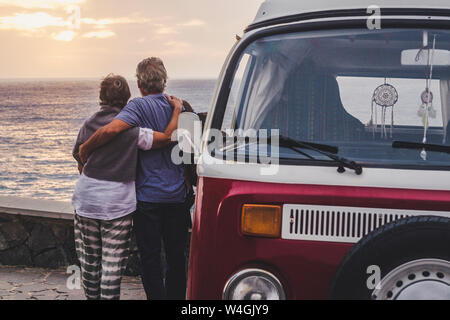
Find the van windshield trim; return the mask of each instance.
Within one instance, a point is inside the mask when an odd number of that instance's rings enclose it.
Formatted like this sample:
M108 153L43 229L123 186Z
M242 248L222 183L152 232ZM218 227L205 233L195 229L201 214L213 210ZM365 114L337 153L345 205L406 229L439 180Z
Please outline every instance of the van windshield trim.
M247 33L254 30L281 24L305 21L318 19L335 18L340 18L344 19L352 17L361 17L367 19L367 9L345 9L341 10L327 10L303 13L274 18L250 24L243 32ZM440 17L450 17L450 9L442 8L444 9L429 8L425 9L413 8L381 8L381 15L385 17L390 16L422 16L427 17L431 16Z
M360 20L349 20L318 22L310 22L279 26L274 27L267 29L260 30L246 38L236 47L228 62L215 103L216 104L211 119L211 129L220 129L225 112L226 106L228 102L231 85L235 71L240 60L241 55L249 45L261 38L295 32L322 31L337 29L367 29L366 19ZM383 27L388 28L404 28L415 29L422 28L435 29L450 30L450 20L436 20L414 19L410 20L392 19L387 19L383 21Z
M268 29L258 30L254 33L243 39L241 43L236 46L228 61L228 64L224 70L221 83L215 103L215 107L211 119L211 128L220 130L225 111L228 101L234 74L240 60L242 53L253 43L261 38L297 32L326 31L353 29L367 29L366 19L354 19L350 20L329 21L317 22L306 22L273 27ZM383 28L389 28L418 29L423 28L441 30L450 30L450 20L427 20L423 19L389 19L383 20ZM446 171L450 170L450 166L434 165L402 164L393 164L373 163L369 161L359 161L358 163L365 167L372 168L407 169L433 170ZM288 159L280 157L280 164L312 165L311 160L301 159ZM333 166L329 161L314 161L314 165Z

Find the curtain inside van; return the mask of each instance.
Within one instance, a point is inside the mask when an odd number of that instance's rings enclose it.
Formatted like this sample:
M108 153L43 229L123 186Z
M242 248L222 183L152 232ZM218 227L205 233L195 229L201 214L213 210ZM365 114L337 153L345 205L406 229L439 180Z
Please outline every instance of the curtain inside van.
M310 48L302 42L288 42L280 45L277 51L266 55L261 55L257 56L257 61L254 70L252 82L252 89L250 93L246 104L248 109L245 113L245 118L241 120L241 128L248 129L259 129L266 115L270 110L280 99L287 79L291 71L296 69L296 66L299 66L309 54ZM295 52L295 56L291 55Z
M449 128L447 127L450 119L450 79L441 79L440 82L441 102L442 106L442 110L443 128L444 134L443 143L446 143L447 131Z

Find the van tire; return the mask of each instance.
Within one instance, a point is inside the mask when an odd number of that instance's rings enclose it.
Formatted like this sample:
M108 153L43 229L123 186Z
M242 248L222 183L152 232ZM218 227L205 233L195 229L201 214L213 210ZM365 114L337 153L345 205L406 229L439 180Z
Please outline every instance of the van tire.
M450 219L446 217L428 216L409 217L384 225L366 236L357 243L344 258L336 273L329 290L329 299L348 300L364 300L373 299L372 294L374 290L368 288L368 280L371 275L369 266L378 266L382 279L393 270L405 263L422 259L437 259L447 261L450 268Z

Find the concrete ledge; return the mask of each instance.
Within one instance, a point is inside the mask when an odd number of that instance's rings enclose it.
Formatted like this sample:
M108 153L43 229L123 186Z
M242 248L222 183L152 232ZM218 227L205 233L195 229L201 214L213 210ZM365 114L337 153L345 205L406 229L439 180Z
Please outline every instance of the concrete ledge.
M0 213L2 213L14 215L31 216L46 218L50 218L62 220L73 220L74 216L73 209L71 203L67 202L44 200L5 196L0 196Z

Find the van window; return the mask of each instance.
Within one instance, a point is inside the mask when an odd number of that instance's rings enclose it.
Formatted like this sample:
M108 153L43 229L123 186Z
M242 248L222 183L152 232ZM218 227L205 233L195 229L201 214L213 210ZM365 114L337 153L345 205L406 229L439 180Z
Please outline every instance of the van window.
M441 170L450 170L450 155L447 149L429 150L424 158L422 150L399 148L396 141L450 146L450 62L444 58L450 56L450 30L395 29L369 30L363 29L304 32L272 36L257 40L245 49L231 85L231 91L221 129L243 129L236 132L243 132L248 129L264 129L295 140L328 145L338 147L338 155L368 166L393 167L435 168ZM303 154L281 145L279 155L281 164L287 163L331 165L331 160L322 154L309 150L301 150ZM438 49L441 60L416 63L413 56L408 60L403 57L408 50L431 58ZM430 39L428 45L423 48L425 35Z
M368 123L371 118L371 111L367 106L371 101L374 89L385 81L393 85L398 92L399 98L394 107L394 117L397 112L402 115L395 118L394 124L399 125L423 126L423 117L418 115L419 106L422 104L421 97L416 93L421 93L424 89L424 81L421 79L400 79L396 78L392 79L357 77L337 77L342 103L346 111L363 123ZM434 93L432 105L435 110L441 108L440 84L440 80L432 80L430 90ZM442 112L436 112L435 117L429 117L429 125L437 127L442 126Z
M245 76L249 74L250 64L250 55L244 54L238 66L232 83L229 97L226 109L222 126L222 131L226 131L228 129L233 129L232 127L235 121L236 113L235 113L238 108L243 102L242 100L246 95L244 91L246 90L246 85L250 78ZM243 78L247 81L242 81Z

